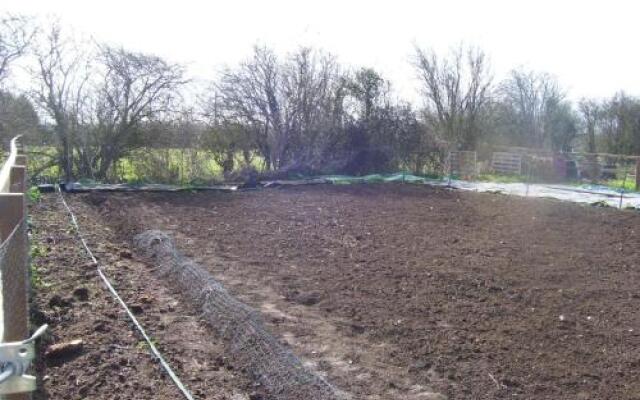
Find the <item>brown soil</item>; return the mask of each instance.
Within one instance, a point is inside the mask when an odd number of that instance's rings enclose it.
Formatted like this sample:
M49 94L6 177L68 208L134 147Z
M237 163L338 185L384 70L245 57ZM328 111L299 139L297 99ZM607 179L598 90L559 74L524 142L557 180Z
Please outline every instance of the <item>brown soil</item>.
M182 395L150 354L147 346L122 309L103 285L70 224L70 220L57 195L46 195L41 202L31 207L33 225L32 252L35 271L32 311L34 325L48 323L50 327L47 335L40 345L36 369L41 382L33 399L181 399ZM128 247L106 226L96 219L92 208L81 202L72 202L81 227L85 231L89 244L115 287L134 312L168 362L196 398L246 400L251 390L250 383L228 365L221 345L212 339L206 327L188 305L181 302L180 296L154 277L150 268L133 259ZM77 339L82 340L82 350L59 354L51 353L51 349Z
M204 265L236 295L264 313L270 330L284 339L307 364L354 398L407 399L640 399L640 264L639 215L629 212L591 208L551 201L451 191L420 186L378 185L300 187L239 193L82 195L73 198L72 205L88 215L100 211L103 223L114 228L120 241L145 228L172 231L184 253ZM151 291L156 307L166 307L166 298L157 298L155 291L165 291L160 283L147 276L147 267L134 264L141 276L132 283L139 292ZM140 353L138 373L159 377L156 365ZM203 337L182 337L180 343L203 343ZM120 314L118 332L128 332ZM166 352L174 347L160 339ZM176 316L189 310L173 309ZM102 369L107 362L92 364Z

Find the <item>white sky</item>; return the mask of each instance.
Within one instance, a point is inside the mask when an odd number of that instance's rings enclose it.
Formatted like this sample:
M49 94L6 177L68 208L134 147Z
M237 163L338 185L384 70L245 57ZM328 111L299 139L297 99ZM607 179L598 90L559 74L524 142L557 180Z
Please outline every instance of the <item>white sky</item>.
M265 43L283 54L301 45L312 45L334 53L343 64L372 66L384 74L404 98L415 99L418 84L409 61L413 52L413 43L443 51L462 42L479 46L489 54L496 79L501 78L512 68L519 66L552 73L569 92L570 98L610 96L619 89L640 96L640 54L637 41L640 37L640 2L632 0L534 0L422 1L400 0L297 0L156 1L138 0L79 1L45 0L1 0L0 11L45 16L58 15L62 22L99 40L163 56L173 61L187 64L192 76L211 80L222 65L232 65L249 55L254 43Z

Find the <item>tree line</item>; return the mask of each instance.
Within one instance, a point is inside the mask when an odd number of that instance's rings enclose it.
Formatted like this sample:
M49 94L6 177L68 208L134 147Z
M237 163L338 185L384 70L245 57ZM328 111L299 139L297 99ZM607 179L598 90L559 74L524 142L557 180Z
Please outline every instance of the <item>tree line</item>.
M0 18L0 136L4 141L16 134L24 134L30 143L51 148L49 165L57 165L67 180L85 177L107 181L115 164L139 148L187 147L205 149L225 173L261 163L266 171L309 173L340 173L359 174L407 169L417 172L441 169L448 150L473 150L482 145L521 146L560 152L575 150L640 155L640 99L620 92L607 99L584 99L574 104L552 74L517 68L500 80L493 76L488 55L477 47L460 45L444 55L416 45L412 57L420 103L415 105L398 97L391 82L372 67L346 68L333 54L304 46L282 57L267 46L255 46L245 61L221 71L208 87L199 88L187 79L185 67L160 57L94 41L77 40L56 23L40 27L30 18L9 15ZM27 74L26 82L13 79L19 60Z

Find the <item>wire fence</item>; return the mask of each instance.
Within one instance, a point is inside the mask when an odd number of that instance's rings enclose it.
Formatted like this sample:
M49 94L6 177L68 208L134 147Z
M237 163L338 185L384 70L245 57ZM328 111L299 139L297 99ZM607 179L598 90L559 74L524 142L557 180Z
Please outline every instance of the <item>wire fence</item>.
M604 186L620 192L636 191L640 190L640 157L616 154L569 152L553 152L545 150L519 147L485 146L477 151L451 151L447 159L446 174L449 179L531 183L559 183L573 185L593 185Z
M6 379L0 386L0 394L19 393L36 389L33 377L23 376L24 369L17 366L28 366L29 360L12 360L10 342L21 342L27 339L29 334L29 313L28 309L29 281L28 261L29 243L27 233L26 204L25 194L26 190L26 158L18 154L18 136L12 140L9 154L0 170L0 332L0 360L2 364L2 372ZM24 393L11 396L12 399L27 399L28 395ZM6 371L12 371L11 375Z
M28 337L28 310L26 304L28 289L28 271L26 265L28 250L28 243L26 223L23 218L8 236L3 236L4 240L0 246L0 275L2 295L2 342L8 342L22 340Z

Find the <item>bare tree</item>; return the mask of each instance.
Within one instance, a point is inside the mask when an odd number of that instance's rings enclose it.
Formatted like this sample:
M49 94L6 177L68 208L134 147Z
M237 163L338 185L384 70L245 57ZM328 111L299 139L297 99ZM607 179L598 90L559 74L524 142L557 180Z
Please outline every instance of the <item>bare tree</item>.
M640 154L640 99L628 95L623 92L619 92L607 101L603 103L600 115L601 133L603 137L607 152L622 154Z
M39 119L35 109L27 97L23 95L17 96L7 92L0 91L0 139L5 140L9 140L14 136L18 134L23 135L23 139L26 139L32 142L37 138Z
M99 50L99 59L103 69L102 82L98 84L96 96L96 133L98 146L95 164L97 178L104 179L113 163L123 156L134 144L141 125L172 113L172 105L185 81L183 67L169 63L159 57L102 45Z
M25 53L33 38L35 31L31 25L30 21L27 17L21 16L10 16L0 18L0 86L8 76L11 64Z
M590 153L596 153L597 150L596 145L596 128L601 115L601 106L596 101L588 99L582 99L578 105L586 131L587 141L587 151Z
M243 63L235 70L228 69L224 72L216 88L221 101L222 115L235 123L247 126L254 132L256 144L266 163L267 168L277 169L301 163L308 163L310 159L321 153L331 141L332 124L336 119L335 111L340 86L337 65L331 56L319 53L307 48L302 48L297 52L289 56L285 62L281 62L270 49L255 46L253 57Z
M412 157L405 153L433 147L431 137L427 138L426 132L410 106L391 101L391 84L371 68L363 68L346 74L332 56L309 48L301 48L280 61L270 49L254 48L253 57L236 68L225 71L215 88L216 93L205 106L216 122L211 142L220 154L222 162L229 167L233 152L221 152L227 146L237 146L238 132L252 132L257 148L270 169L309 173L323 171L345 171L351 173L363 173L393 169L402 163L422 164L429 157ZM479 107L478 96L482 97L481 89L472 88L464 109ZM470 111L465 115L475 119L476 113Z
M572 151L572 144L578 132L578 118L572 107L570 102L553 99L547 104L543 130L548 138L548 145L552 150L566 152Z
M359 104L356 112L360 115L363 120L369 120L372 116L375 109L381 105L380 103L386 101L390 88L390 83L384 79L378 72L370 68L362 68L356 72L350 80L348 87L350 94Z
M73 175L72 145L74 140L74 129L78 127L79 117L86 99L85 91L89 73L86 68L88 60L87 54L79 50L75 42L63 36L60 26L56 23L52 25L50 29L40 41L40 45L34 51L36 56L37 66L31 73L35 82L35 88L32 93L32 99L43 109L54 124L54 133L58 141L59 155L59 164L63 170L66 180L70 181Z
M33 92L33 97L53 123L53 129L59 145L59 165L63 168L66 180L70 182L76 170L82 176L106 180L110 167L134 145L136 136L142 125L171 112L170 106L184 81L182 67L167 62L157 57L105 46L93 46L89 48L62 34L59 24L54 24L35 50L37 67L33 72L36 88Z
M291 55L283 67L283 101L286 112L284 116L284 122L288 132L288 143L285 158L291 166L300 165L314 166L318 164L335 141L335 134L339 120L335 120L336 93L341 87L341 74L335 60L331 55L315 51L309 48L302 48Z
M252 58L244 62L235 70L227 69L223 74L216 88L217 94L213 101L221 101L220 107L216 104L216 120L222 115L226 118L248 127L254 134L257 147L264 158L267 168L277 165L278 149L281 145L280 112L277 94L277 89L279 77L277 58L270 49L255 46Z
M550 74L519 70L513 70L508 78L501 82L499 89L500 101L506 106L505 110L508 114L505 119L508 125L506 129L519 136L519 145L542 147L551 145L552 136L558 136L560 132L553 132L554 125L548 123L556 110L565 103L565 95L554 78Z
M428 115L433 117L433 125L442 135L465 148L473 148L482 132L479 116L489 99L492 81L489 71L488 61L484 52L477 48L469 48L465 50L462 46L452 52L449 57L440 57L432 50L424 50L416 46L416 55L414 64L422 83L423 94L426 100L427 111Z

